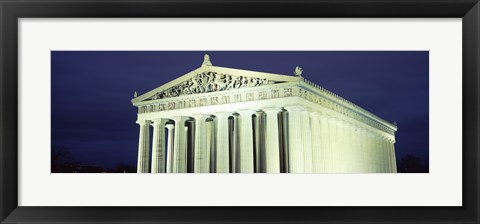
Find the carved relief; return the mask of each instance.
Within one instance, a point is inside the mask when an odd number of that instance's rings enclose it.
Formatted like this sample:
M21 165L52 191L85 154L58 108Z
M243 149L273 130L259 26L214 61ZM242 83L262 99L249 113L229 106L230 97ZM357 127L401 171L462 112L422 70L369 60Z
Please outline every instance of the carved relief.
M259 78L242 76L235 76L213 72L204 72L177 85L157 93L153 96L146 100L151 100L168 98L180 96L185 95L205 93L219 91L223 91L232 89L236 89L248 87L254 87L277 83L277 82Z
M214 105L218 104L218 97L214 96L216 97L211 97L211 104Z
M259 100L263 99L267 99L267 92L265 91L262 91L258 92L258 98Z
M284 96L287 97L292 96L292 89L290 88L285 88L284 91Z
M273 91L272 89L272 98L278 98L279 96L279 90L278 89L274 89Z
M252 92L246 94L246 99L247 101L251 101L254 100L254 93Z
M241 94L235 94L234 97L234 101L237 102L241 102Z
M231 102L230 101L230 97L228 96L222 96L222 104L227 103Z

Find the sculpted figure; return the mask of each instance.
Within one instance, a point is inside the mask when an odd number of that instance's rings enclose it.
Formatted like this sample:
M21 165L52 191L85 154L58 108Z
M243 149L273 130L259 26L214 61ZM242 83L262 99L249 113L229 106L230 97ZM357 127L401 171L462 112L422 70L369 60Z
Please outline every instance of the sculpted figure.
M199 93L197 92L199 85L197 78L198 77L195 77L191 79L192 85L190 87L190 92L193 93Z
M297 66L296 67L294 73L295 77L296 76L302 77L301 76L303 72L303 69L301 67Z
M214 82L216 87L216 91L220 91L225 89L227 85L226 80L222 78L220 74L215 74L215 78Z
M255 86L255 80L252 76L252 78L250 78L249 85L247 86L251 87Z
M208 54L205 54L204 57L204 63L203 61L202 66L211 66L212 64L210 60L210 58Z
M235 79L233 88L238 89L236 88L240 88L241 84L241 77L236 77L236 79Z
M242 79L241 82L242 80L241 87L248 87L248 78L244 76L242 76Z
M226 89L230 89L234 88L235 82L236 84L236 79L234 80L235 79L231 76L228 76L227 86Z
M189 87L190 87L190 81L187 81L186 84L180 87L181 88L181 92L185 95L191 94Z

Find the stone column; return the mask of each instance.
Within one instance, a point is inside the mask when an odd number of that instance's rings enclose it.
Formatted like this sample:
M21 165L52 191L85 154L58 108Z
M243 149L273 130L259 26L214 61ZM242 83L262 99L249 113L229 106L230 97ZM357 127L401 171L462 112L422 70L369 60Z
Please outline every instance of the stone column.
M373 139L373 135L370 130L368 130L367 137L367 151L368 157L367 155L368 167L369 173L373 173L375 172L374 159L374 154Z
M228 117L232 113L223 112L213 113L216 117L217 130L216 131L216 173L229 173L229 146L228 123Z
M253 148L253 132L252 115L256 112L253 110L242 110L237 112L239 115L239 125L240 137L239 135L240 143L240 173L254 173Z
M303 132L302 112L306 109L300 106L286 106L285 108L288 112L288 125L289 129L287 130L289 139L288 138L289 148L289 169L291 173L305 173L304 143L304 140L302 136Z
M306 111L302 111L302 134L304 150L304 158L305 168L304 172L307 173L313 173L313 162L312 141L312 131L310 123L310 112L305 110Z
M206 119L209 115L200 114L198 115L193 115L195 122L195 126L194 153L195 151L194 172L197 173L209 173L209 166L208 159L209 155L207 149L207 136Z
M206 141L207 159L208 171L210 173L215 173L216 168L215 159L216 158L215 151L215 123L214 119L210 120L207 119L206 124L206 128L207 132Z
M376 133L373 133L372 136L372 151L373 157L372 155L373 161L373 171L374 173L378 173L379 171L379 154L377 138Z
M165 155L166 151L165 150L165 125L168 120L166 119L160 119L152 121L155 122L152 124L153 128L152 154L152 161L151 172L154 173L165 173L166 160Z
M266 115L265 138L266 162L266 173L280 173L280 162L279 133L278 118L278 114L281 110L281 108L266 108L262 109Z
M361 156L360 151L360 129L358 126L354 125L353 124L352 129L353 138L352 145L353 154L352 159L352 168L354 173L359 173L361 169Z
M388 139L386 136L384 139L383 137L383 142L385 153L386 171L388 173L394 172L393 171L392 166L393 168L392 160L390 158L392 157L392 153L390 153L390 149Z
M264 139L264 124L263 126L264 119L264 113L260 111L255 112L254 129L254 159L255 165L254 169L256 173L264 173L266 172L265 167L265 157L264 152L265 154L264 148L265 144Z
M138 153L137 168L137 173L148 173L149 171L149 140L150 142L149 135L149 126L151 122L149 121L137 121L137 122L140 126Z
M321 151L320 159L321 163L320 164L322 173L327 173L329 172L329 168L330 146L330 139L329 124L328 120L329 120L328 116L325 114L320 114L320 121L321 135L320 133Z
M175 174L176 173L186 173L187 171L187 166L186 161L187 163L186 141L186 131L185 122L187 119L187 117L176 117L172 118L175 122L175 127L174 144L174 148L173 152L174 156L173 165Z
M328 118L329 137L330 145L329 143L328 162L328 167L329 173L338 173L338 170L337 165L339 162L338 154L337 131L337 121L339 120L334 117L333 117L329 119Z
M336 169L338 173L346 173L346 169L348 156L346 153L346 146L347 142L346 135L346 122L340 119L337 125L337 137L338 135L337 142L337 148L336 150L338 158L337 163Z
M383 167L382 163L383 157L381 144L380 143L381 139L379 135L377 134L375 134L375 139L376 159L377 163L376 168L377 166L376 171L378 173L382 173L383 171Z
M354 167L355 163L356 151L354 148L354 140L355 142L354 135L354 129L353 125L347 122L346 121L345 130L345 134L346 134L344 142L345 144L344 153L346 158L345 163L346 161L346 172L350 173L354 173L355 171Z
M174 129L175 129L173 124L168 124L165 126L167 129L167 138L168 136L167 143L167 166L166 164L167 169L167 173L173 173L174 171L173 165L174 157L173 153L174 137Z
M391 159L393 164L392 168L392 172L395 173L397 173L397 170L396 155L394 146L395 140L391 140L390 145L390 151L392 154Z
M312 144L312 165L313 173L321 173L322 171L322 140L321 142L322 132L321 125L320 116L318 112L314 112L310 113L311 128Z
M360 161L361 159L360 165L360 169L362 173L368 173L368 155L367 150L368 152L367 139L368 135L367 134L367 130L366 130L362 128L360 130Z

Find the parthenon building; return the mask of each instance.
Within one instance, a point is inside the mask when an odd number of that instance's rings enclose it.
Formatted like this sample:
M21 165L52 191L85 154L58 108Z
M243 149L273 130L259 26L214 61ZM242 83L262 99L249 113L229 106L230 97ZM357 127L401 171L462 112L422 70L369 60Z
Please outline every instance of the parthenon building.
M137 173L396 173L396 162L394 149L396 126L329 91L303 78L301 68L297 67L293 75L282 75L213 66L207 54L201 67L159 87L139 96L135 93L132 103L138 110L137 122L140 126Z

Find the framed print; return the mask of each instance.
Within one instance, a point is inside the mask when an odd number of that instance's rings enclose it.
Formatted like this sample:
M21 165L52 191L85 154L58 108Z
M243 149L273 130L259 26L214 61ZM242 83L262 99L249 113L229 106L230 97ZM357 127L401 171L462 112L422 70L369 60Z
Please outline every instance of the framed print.
M38 223L61 222L72 223L259 222L323 222L327 223L406 222L426 222L479 223L478 150L478 79L479 1L374 1L272 1L264 2L198 1L46 1L2 1L1 138L1 223Z

